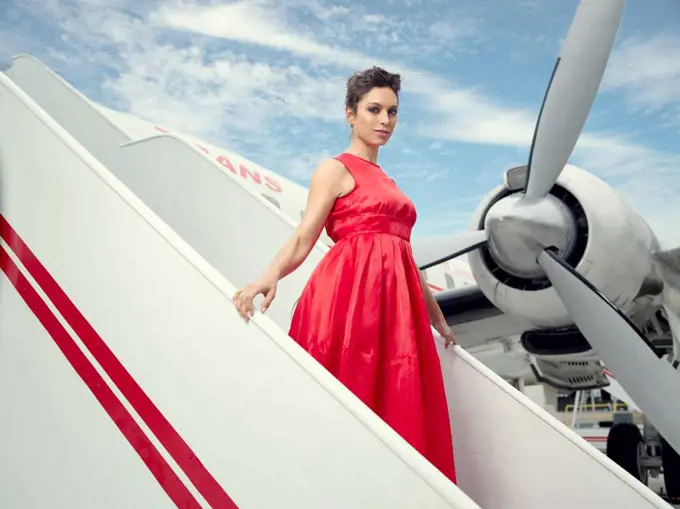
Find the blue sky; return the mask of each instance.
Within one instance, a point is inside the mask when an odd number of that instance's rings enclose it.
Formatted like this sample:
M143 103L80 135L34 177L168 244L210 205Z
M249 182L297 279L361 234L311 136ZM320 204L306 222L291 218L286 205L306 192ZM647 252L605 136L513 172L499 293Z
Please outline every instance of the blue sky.
M32 53L95 101L203 138L305 184L318 161L346 149L348 132L343 113L345 79L355 71L376 64L403 75L399 130L381 154L380 162L415 202L420 215L415 234L441 234L465 228L481 196L500 183L505 168L526 162L533 128L554 62L578 3L574 0L386 0L374 3L343 0L246 0L241 2L172 0L5 0L0 6L0 60L8 61L16 53ZM597 174L616 188L650 223L666 246L680 245L680 229L674 226L680 211L680 5L677 0L629 0L604 82L571 162Z

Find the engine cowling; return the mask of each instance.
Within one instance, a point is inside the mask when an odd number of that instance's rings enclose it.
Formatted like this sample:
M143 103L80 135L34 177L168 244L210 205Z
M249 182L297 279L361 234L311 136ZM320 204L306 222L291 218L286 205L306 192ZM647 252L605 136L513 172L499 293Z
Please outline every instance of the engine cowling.
M559 212L570 215L569 247L564 253L566 261L625 313L630 312L643 284L652 271L652 255L658 243L649 227L609 185L594 175L572 165L567 164L550 193L554 200L559 200ZM525 318L538 327L554 328L566 326L573 323L563 303L543 272L531 273L514 269L493 250L493 238L489 244L468 254L470 268L481 290L490 301L505 313ZM490 209L501 200L521 191L522 185L512 184L526 178L526 167L517 167L508 172L505 184L494 189L482 200L473 217L472 229L484 229ZM514 260L513 266L529 265L536 260ZM526 252L503 253L507 256L527 256Z

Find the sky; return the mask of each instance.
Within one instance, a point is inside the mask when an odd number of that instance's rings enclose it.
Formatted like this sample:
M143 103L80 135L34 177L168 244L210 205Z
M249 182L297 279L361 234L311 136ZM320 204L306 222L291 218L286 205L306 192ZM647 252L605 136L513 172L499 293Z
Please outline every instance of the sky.
M349 132L343 108L346 79L356 71L378 64L403 76L398 129L380 155L380 165L416 203L419 219L413 235L448 234L468 228L471 216L482 197L501 182L504 170L527 162L534 126L553 66L578 4L577 0L383 0L379 2L340 0L142 0L5 0L0 3L0 63L19 53L33 54L93 100L224 147L307 186L316 164L347 149ZM604 80L570 162L594 173L614 187L653 228L665 247L680 246L680 229L674 226L680 214L680 8L677 0L628 0Z

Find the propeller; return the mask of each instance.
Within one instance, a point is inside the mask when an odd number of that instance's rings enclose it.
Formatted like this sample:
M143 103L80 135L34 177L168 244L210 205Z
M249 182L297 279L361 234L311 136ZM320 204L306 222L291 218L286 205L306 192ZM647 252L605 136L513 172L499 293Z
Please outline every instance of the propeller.
M536 126L530 152L525 192L521 195L525 202L515 199L515 209L522 211L517 220L527 219L533 213L542 212L547 206L543 205L532 211L528 205L549 197L548 193L557 180L571 153L582 130L603 76L606 65L621 19L625 0L582 0L578 7L552 74ZM414 257L418 266L423 269L451 259L494 239L494 231L474 235L467 232L456 237L438 237L419 240L414 249ZM504 220L517 211L505 209Z
M625 0L582 0L578 8L555 66L539 115L530 152L524 189L504 197L493 204L487 212L483 229L454 236L419 241L414 253L418 266L423 269L450 259L486 244L495 261L506 271L519 277L531 278L544 274L549 280L575 324L621 381L634 400L646 403L645 413L673 447L680 451L680 431L675 418L680 414L680 401L676 402L680 387L680 377L671 364L659 358L659 352L628 318L597 289L563 259L574 246L576 226L573 215L559 199L550 193L567 162L580 135L600 84L622 15ZM657 257L658 266L677 279L665 278L680 286L680 255L672 253ZM645 383L640 385L638 378L640 371L644 372Z

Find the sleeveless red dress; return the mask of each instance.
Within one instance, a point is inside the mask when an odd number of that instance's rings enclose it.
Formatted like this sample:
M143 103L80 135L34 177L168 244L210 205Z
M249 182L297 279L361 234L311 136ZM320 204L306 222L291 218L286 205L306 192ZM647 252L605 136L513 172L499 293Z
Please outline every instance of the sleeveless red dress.
M456 481L449 415L439 360L433 337L418 270L412 255L410 236L416 220L416 208L377 164L345 152L336 159L343 163L355 180L355 187L349 194L337 199L325 225L328 235L336 243L318 264L303 291L294 312L289 335L399 434L452 481Z

